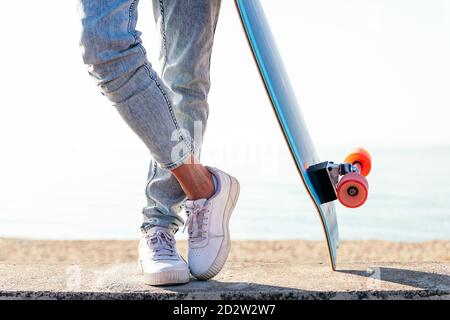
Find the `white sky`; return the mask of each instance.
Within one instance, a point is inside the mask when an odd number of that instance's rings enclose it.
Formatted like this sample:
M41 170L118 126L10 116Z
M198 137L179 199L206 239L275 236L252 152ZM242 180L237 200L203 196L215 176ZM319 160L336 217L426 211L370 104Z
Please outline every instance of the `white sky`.
M319 145L326 144L329 137L343 145L359 143L366 145L449 143L450 69L450 1L372 0L271 1L265 0L264 4L309 126ZM1 73L2 103L0 122L1 144L4 149L22 147L45 147L82 140L85 147L94 147L93 141L116 145L133 141L108 103L98 92L82 65L78 47L79 25L75 1L29 1L8 1L3 4L0 22L2 30L2 58L0 62ZM208 139L212 141L232 122L238 136L272 122L266 98L248 50L231 0L224 0L218 28L212 68L211 119ZM156 65L158 39L151 17L150 0L140 0L140 24L150 57Z
M450 112L450 1L374 0L328 0L314 1L264 0L264 4L310 129L319 146L328 144L377 146L386 145L449 144L450 140L449 118ZM56 150L76 143L88 148L138 144L134 138L96 88L82 64L78 48L79 24L75 1L29 1L5 1L1 14L0 25L2 29L2 56L0 60L2 99L0 122L0 140L3 150L23 151L28 154L31 148ZM272 139L272 114L245 41L231 0L224 0L218 28L212 66L211 115L207 140L211 143L221 138L228 139L223 133L232 124L237 136L248 135L250 130L257 130L261 138L277 144L279 138ZM139 25L144 32L144 40L151 58L156 66L158 40L151 15L151 4L149 0L141 0ZM232 143L247 143L246 139L238 139Z
M450 0L322 0L318 1L264 0L264 5L307 122L319 150L326 146L342 146L343 153L355 146L366 146L369 150L387 146L450 145ZM115 181L143 186L146 177L136 178L137 174L146 170L148 155L143 145L126 126L113 108L98 91L82 63L78 46L79 24L76 1L47 0L4 1L0 14L1 46L0 72L1 103L0 114L0 168L2 193L8 197L38 202L27 187L39 195L48 196L69 181L72 188L86 184L86 178L112 177L91 188L107 188L106 184ZM267 161L276 161L279 150L286 150L246 42L232 0L224 0L217 32L212 64L211 112L203 155L205 162L229 169L238 157L242 163L260 163L261 156ZM149 0L141 0L139 28L144 32L144 41L151 60L157 67L158 41ZM11 201L4 206L17 206L17 202ZM69 194L65 199L69 202L74 200Z

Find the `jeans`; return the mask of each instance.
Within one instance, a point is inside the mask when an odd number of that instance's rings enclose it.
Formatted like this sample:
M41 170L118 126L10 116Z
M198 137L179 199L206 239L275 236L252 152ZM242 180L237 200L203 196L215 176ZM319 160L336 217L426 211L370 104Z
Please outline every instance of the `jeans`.
M179 214L185 195L179 184L170 171L180 166L194 153L199 158L202 138L205 132L209 109L207 99L210 87L210 64L214 35L221 3L221 0L153 0L153 9L155 20L161 33L160 57L162 64L161 77L156 73L147 59L145 50L142 45L141 34L136 28L138 13L138 0L79 0L82 18L82 31L80 45L84 62L88 67L89 74L95 79L102 94L108 98L128 125L149 148L151 159L146 188L147 205L143 210L144 219L141 229L157 226L167 227L176 231L184 222Z

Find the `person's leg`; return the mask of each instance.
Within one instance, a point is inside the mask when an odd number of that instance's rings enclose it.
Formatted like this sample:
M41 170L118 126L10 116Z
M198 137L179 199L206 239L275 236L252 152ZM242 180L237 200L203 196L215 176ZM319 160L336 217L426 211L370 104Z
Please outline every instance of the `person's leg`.
M199 158L209 110L207 99L210 87L210 64L215 30L219 15L221 0L175 1L153 0L153 9L155 20L161 35L161 43L160 58L162 66L161 77L167 86L172 90L168 93L173 103L173 109L180 126L193 138L194 143L195 155ZM210 172L200 165L192 165L182 166L172 171L159 167L153 159L150 164L146 193L148 200L148 205L144 209L144 221L143 228L149 226L154 219L160 219L161 214L175 216L180 212L181 205L187 196L190 199L208 198L215 192Z
M205 167L196 165L183 165L172 171L167 169L161 168L152 158L150 165L145 193L147 198L147 206L143 208L143 222L141 228L144 231L156 225L160 225L165 224L170 225L177 230L179 225L170 224L174 219L183 223L182 219L179 215L182 205L186 198L191 199L209 198L214 192L214 186L210 172ZM187 193L182 189L183 182Z
M180 125L175 114L172 101L169 96L170 91L153 69L146 57L146 53L141 43L140 32L135 29L137 20L137 0L81 0L82 22L82 28L81 46L84 62L88 65L89 73L95 78L102 93L112 102L131 129L138 135L148 148L152 157L161 167L172 170L180 166L191 157L193 150L193 142Z
M155 16L162 33L162 78L171 89L172 99L176 116L181 126L193 140L195 158L199 158L202 138L205 131L208 114L207 98L210 86L210 62L215 30L221 4L220 0L174 1L168 0L153 0ZM191 272L197 278L206 280L215 276L222 268L228 256L230 246L229 219L239 196L239 182L229 175L214 168L206 167L194 162L171 170L172 175L176 180L188 199L183 205L188 216L187 225L189 229L189 264ZM158 188L149 183L150 190L159 192Z
M82 25L81 48L84 61L88 66L89 72L96 80L103 94L109 98L127 123L143 141L150 151L151 155L160 166L167 169L176 169L192 156L194 144L182 129L177 121L168 92L171 92L153 70L146 57L145 51L141 44L140 34L135 28L137 20L137 0L81 0ZM146 280L150 284L162 284L183 283L189 281L189 271L186 263L177 252L173 235L183 222L178 216L162 215L152 222L153 230L144 230L139 247L140 265L145 271Z
M185 202L189 229L189 256L192 274L201 279L209 279L218 273L225 263L230 247L230 240L228 223L239 194L239 185L236 179L214 168L205 168L200 163L184 164L200 152L194 143L195 137L191 133L199 121L203 125L201 131L203 135L205 124L202 120L202 112L191 112L193 108L174 111L171 99L177 99L156 74L147 60L140 39L140 33L135 29L137 17L137 0L81 0L83 28L81 46L85 63L89 65L90 73L97 81L104 95L111 100L127 123L148 147L153 158L161 168L171 170L184 192L191 200ZM144 236L140 244L140 264L151 284L162 284L187 282L183 262L176 251L173 235L183 221L178 216L161 214L157 217L150 217L150 228L144 230ZM190 17L184 21L184 31L191 26L190 22L200 19L205 9L217 1L164 1L160 1L162 15L165 9L164 3L182 3L196 10L173 11ZM186 33L178 38L180 45L177 50L195 50L182 45ZM190 45L207 48L208 43L197 42ZM189 69L185 75L180 69L178 77L191 77ZM181 85L177 90L192 92ZM203 113L206 119L207 109ZM193 91L194 96L200 93Z

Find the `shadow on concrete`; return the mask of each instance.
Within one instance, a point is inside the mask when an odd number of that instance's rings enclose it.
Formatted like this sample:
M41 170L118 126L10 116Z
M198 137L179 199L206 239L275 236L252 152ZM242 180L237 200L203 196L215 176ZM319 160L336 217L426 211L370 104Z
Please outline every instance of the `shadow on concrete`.
M298 266L282 268L278 267L277 272L284 272L285 277L273 278L269 285L257 282L266 282L274 269L274 265L268 265L255 271L257 273L245 273L237 275L244 267L233 268L219 280L199 281L193 279L187 284L175 286L152 287L143 284L141 276L135 271L135 264L129 263L120 265L94 266L76 269L79 286L69 290L67 279L67 268L58 264L45 266L38 269L25 266L3 265L3 279L0 279L0 299L127 299L140 300L223 299L277 300L300 299L319 300L334 299L450 299L450 277L447 273L447 268L437 265L421 266L427 271L404 270L403 265L386 267L373 267L366 270L361 266L348 265L353 270L328 271L324 272L314 269L299 269Z
M304 298L311 299L329 299L333 297L335 293L327 292L317 292L288 287L268 285L250 282L224 282L216 280L203 281L192 278L188 284L173 286L165 286L163 290L175 293L178 295L185 295L190 299L200 299L204 298L209 299L248 299L252 300L259 299L300 299Z
M188 284L181 286L164 287L166 290L189 299L248 299L252 300L259 299L277 300L294 299L320 300L339 299L417 299L438 298L444 296L448 298L450 294L450 276L433 273L383 267L381 268L372 268L367 271L351 270L341 270L336 272L339 272L369 278L367 284L367 288L354 291L341 291L337 290L327 291L301 290L303 289L244 282L223 282L212 280L206 282L193 279ZM417 288L413 290L409 289L388 290L382 289L382 281L385 281ZM215 293L215 297L209 295Z
M419 289L426 289L450 291L450 276L442 274L427 272L396 268L382 267L373 267L366 270L338 270L338 272L365 277L373 280L373 286L376 286L376 280L384 281L412 287Z

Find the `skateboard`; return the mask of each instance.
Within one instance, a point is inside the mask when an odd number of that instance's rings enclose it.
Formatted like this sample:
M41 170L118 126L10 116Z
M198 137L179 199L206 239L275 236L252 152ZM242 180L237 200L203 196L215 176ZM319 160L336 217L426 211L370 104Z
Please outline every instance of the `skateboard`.
M321 162L316 152L300 108L297 101L268 23L259 0L235 0L236 5L248 42L276 116L302 181L319 215L323 227L332 269L336 271L337 251L339 244L339 233L334 201L337 200L346 207L356 208L364 204L368 196L369 187L366 178L371 169L371 156L365 149L357 148L348 154L343 163L335 163L331 161Z

